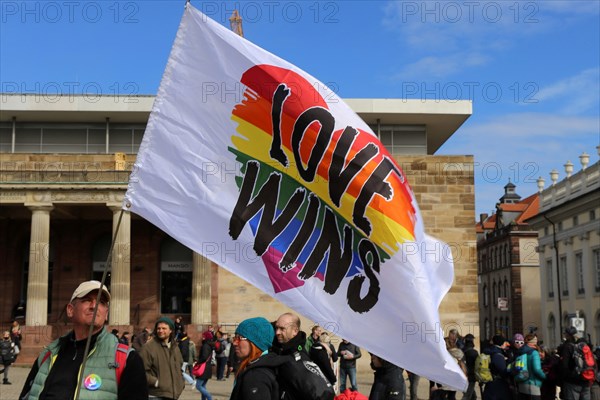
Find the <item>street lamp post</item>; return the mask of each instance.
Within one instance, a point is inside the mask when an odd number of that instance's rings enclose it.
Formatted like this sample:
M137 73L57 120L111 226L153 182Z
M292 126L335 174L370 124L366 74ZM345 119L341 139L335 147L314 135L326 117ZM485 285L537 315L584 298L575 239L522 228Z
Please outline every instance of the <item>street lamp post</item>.
M557 299L558 303L559 323L559 333L561 336L563 331L562 308L562 299L560 279L560 273L559 256L558 243L556 237L556 228L554 222L549 219L544 213L543 216L552 226L553 232L553 242L555 253L556 262L557 278L557 290L558 294Z

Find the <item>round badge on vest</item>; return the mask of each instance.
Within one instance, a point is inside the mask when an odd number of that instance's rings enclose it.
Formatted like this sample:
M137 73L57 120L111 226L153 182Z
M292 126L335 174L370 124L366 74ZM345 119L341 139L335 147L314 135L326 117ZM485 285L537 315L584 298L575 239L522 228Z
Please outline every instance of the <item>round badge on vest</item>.
M101 387L102 383L102 380L100 376L92 373L85 378L84 383L84 387L88 390L93 391L97 390Z

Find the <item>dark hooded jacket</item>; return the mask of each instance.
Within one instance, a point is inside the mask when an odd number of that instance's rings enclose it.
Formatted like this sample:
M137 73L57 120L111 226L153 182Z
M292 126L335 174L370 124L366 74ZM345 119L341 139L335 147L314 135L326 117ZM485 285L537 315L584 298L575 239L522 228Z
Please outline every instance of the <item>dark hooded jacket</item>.
M276 354L281 355L291 355L298 351L305 352L306 335L304 331L300 331L297 335L287 342L285 343L279 343L275 337L272 347L269 351Z
M268 353L251 362L236 378L235 383L229 400L278 400L280 391L276 376L276 369L283 363L288 361L288 357L282 357L272 353Z
M377 368L371 363L371 368L374 369L374 381L369 396L369 400L399 400L404 398L405 390L405 385L402 376L403 370L399 367L381 359L382 366Z
M505 357L500 347L493 345L483 350L483 353L490 355L491 361L490 366L490 370L494 379L485 385L485 389L482 396L483 400L504 400L512 398L510 387L508 381L509 373L507 370L507 365Z
M329 355L325 346L329 346L329 344L317 341L312 343L313 344L310 350L310 354L309 355L313 362L318 365L321 370L331 384L335 384L336 380L336 376L333 370Z

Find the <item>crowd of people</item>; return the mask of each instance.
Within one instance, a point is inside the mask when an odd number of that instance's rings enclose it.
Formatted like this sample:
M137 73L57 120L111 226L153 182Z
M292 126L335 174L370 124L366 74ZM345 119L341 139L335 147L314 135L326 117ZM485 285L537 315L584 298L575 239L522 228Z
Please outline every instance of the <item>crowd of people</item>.
M369 354L374 378L368 398L360 393L357 381L357 360L363 356L359 347L343 339L336 350L328 333L319 326L314 326L308 336L302 331L300 318L292 313L285 313L272 323L262 317L247 318L238 325L232 337L224 330L210 326L202 334L201 342L196 344L188 336L181 318L160 317L151 329L147 327L130 338L129 332L107 331L106 324L110 301L110 291L98 281L86 281L77 286L66 308L66 313L72 324L72 330L46 347L34 362L20 395L19 400L76 398L132 400L143 399L179 399L187 382L199 391L201 400L213 400L208 385L215 368L216 380L227 380L233 374L234 381L230 400L325 399L416 400L420 377L406 370L408 385L404 370L375 354ZM556 399L559 386L562 400L600 400L598 361L600 348L592 349L583 338L577 338L577 329L570 327L565 330L565 341L554 351L547 350L535 334L515 334L511 341L497 334L487 343L483 341L481 355L475 348L475 338L471 333L461 338L456 330L451 330L445 340L447 350L467 377L469 384L461 398L475 400L480 395L483 400L537 400ZM4 376L3 384L10 384L8 372L19 353L21 336L20 325L15 321L10 331L4 331L0 346ZM431 381L429 399L456 399L456 393L453 389Z
M461 339L455 331L451 331L446 341L447 348L466 372L469 384L467 391L462 395L465 400L477 400L477 387L483 400L554 400L559 398L563 400L600 400L600 372L598 367L600 360L600 347L596 347L595 351L585 338L578 336L577 328L569 327L564 330L564 340L558 348L553 350L546 348L535 333L526 334L516 333L510 340L499 334L493 336L491 340L482 342L482 351L480 355L475 348L474 336L470 334ZM455 393L445 390L438 392L433 384L431 399L454 399Z

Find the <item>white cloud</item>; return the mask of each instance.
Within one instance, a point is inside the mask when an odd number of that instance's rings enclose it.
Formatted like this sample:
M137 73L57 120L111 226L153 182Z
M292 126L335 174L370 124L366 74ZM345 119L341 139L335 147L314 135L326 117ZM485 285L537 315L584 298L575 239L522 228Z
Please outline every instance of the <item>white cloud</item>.
M398 37L398 40L406 45L411 58L422 58L407 67L401 72L413 78L416 73L421 77L431 73L436 77L447 77L467 68L490 65L499 54L517 46L526 38L556 31L568 24L581 24L583 19L598 14L599 1L582 1L501 2L493 1L476 2L438 1L390 1L384 8L383 26ZM434 65L438 62L450 64L445 66Z
M555 114L539 113L513 113L492 118L486 122L472 124L460 129L455 135L466 136L472 139L479 138L484 134L486 138L494 138L494 140L509 140L520 139L520 145L542 138L573 138L580 135L598 135L600 131L600 122L597 117L573 116L567 116Z
M539 176L544 177L548 185L550 171L555 168L563 174L563 165L568 159L575 164L576 171L580 168L578 156L584 151L591 155L591 164L598 160L595 147L600 143L600 121L597 116L588 117L582 116L566 116L544 113L517 113L495 116L485 121L469 123L457 131L454 135L437 153L442 154L473 154L475 162L475 175L476 207L477 213L490 211L503 192L503 187L509 179L517 185L517 193L524 197L531 195L537 191L536 181Z
M566 114L575 114L584 112L590 110L597 110L600 102L600 68L592 68L585 70L574 76L566 78L543 88L536 94L536 98L541 101L556 100L561 103L560 110Z
M392 80L399 80L404 81L408 79L414 79L421 78L425 76L429 78L443 78L461 70L466 67L481 66L485 65L490 61L490 57L476 52L469 53L465 52L456 52L458 53L440 56L430 56L424 57L413 63L408 64L392 77Z

